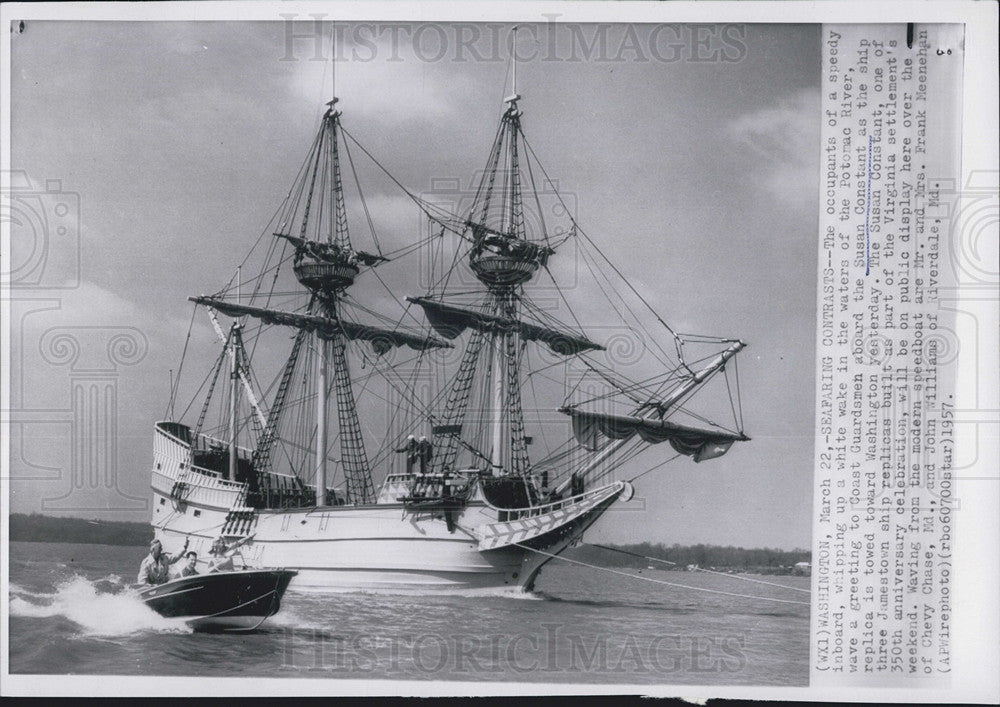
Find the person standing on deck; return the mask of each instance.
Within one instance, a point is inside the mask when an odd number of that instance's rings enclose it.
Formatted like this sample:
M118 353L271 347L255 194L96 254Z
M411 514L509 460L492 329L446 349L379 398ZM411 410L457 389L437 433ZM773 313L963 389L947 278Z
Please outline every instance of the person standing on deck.
M415 436L411 434L408 436L406 441L402 447L393 451L406 454L406 475L412 475L418 458L418 452L419 446Z
M426 474L429 472L430 464L433 454L433 446L426 436L421 436L417 444L417 454L420 464L420 470L421 474Z
M189 539L186 538L182 551L173 556L163 552L161 540L155 539L150 543L150 549L149 553L140 566L137 578L137 584L157 585L165 583L170 580L170 567L182 558L189 544Z

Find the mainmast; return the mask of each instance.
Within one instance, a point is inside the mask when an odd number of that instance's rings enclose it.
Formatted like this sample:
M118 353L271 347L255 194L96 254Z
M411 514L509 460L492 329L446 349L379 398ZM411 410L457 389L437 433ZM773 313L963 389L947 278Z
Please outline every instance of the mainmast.
M297 280L314 295L316 313L334 323L333 331L314 332L314 345L316 360L316 504L324 506L326 497L328 440L327 412L330 392L329 371L332 365L341 444L341 459L347 483L348 502L364 504L374 501L374 490L348 369L345 332L337 325L341 320L341 301L344 293L353 283L360 270L358 265L366 255L353 250L348 232L346 208L340 166L339 148L341 112L335 108L338 100L335 96L328 104L312 161L313 166L296 245L294 269ZM328 189L327 194L315 194L317 182ZM320 213L312 212L318 204Z
M504 100L509 106L504 118L510 121L511 129L508 137L506 161L510 168L504 176L510 188L502 191L504 203L501 212L500 232L517 237L516 226L521 206L518 174L519 170L516 142L519 128L519 113L516 105L520 97L516 90L516 27L512 30L511 49L512 77L512 94ZM505 443L503 419L506 400L505 393L507 382L506 370L508 362L505 358L508 332L497 332L494 337L491 367L493 394L492 407L493 420L491 460L493 475L500 475L505 467L505 453L508 447ZM499 287L494 285L491 291L494 296L497 315L514 317L517 310L513 307L505 307L506 302L511 299L513 284ZM489 198L484 201L484 216L489 212ZM516 373L513 384L517 386Z

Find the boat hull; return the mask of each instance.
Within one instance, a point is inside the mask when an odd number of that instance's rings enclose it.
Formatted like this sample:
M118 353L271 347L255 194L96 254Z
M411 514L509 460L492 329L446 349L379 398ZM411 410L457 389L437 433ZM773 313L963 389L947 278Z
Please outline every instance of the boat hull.
M158 427L154 458L152 522L155 534L169 553L179 550L186 542L202 558L206 558L215 538L222 534L231 539L254 536L234 557L237 568L287 567L298 573L289 591L321 591L458 592L520 588L531 589L542 566L576 541L628 487L621 481L554 505L550 512L543 508L513 510L497 509L481 499L472 499L462 508L418 509L390 501L405 494L405 486L384 491L378 503L367 505L255 510L241 507L241 485L205 475L184 465L189 456L187 446ZM520 526L531 526L528 533L519 533ZM176 491L183 484L183 495Z
M602 515L621 493L612 487L601 502L569 520L555 522L550 529L522 542L515 536L506 546L482 550L482 529L497 525L496 510L483 506L470 506L457 513L450 532L446 521L437 514L415 514L398 507L373 506L317 508L291 511L257 512L252 541L234 556L237 566L256 567L285 566L298 572L290 591L380 591L450 592L512 588L531 589L542 566L575 542ZM191 512L173 516L169 522L154 529L165 548L180 548L185 540L203 558L218 533L205 531L205 527L224 523L226 512L204 508L196 519Z
M288 570L244 570L238 571L202 574L179 578L166 583L141 590L138 597L148 606L165 618L181 618L194 629L200 631L248 631L256 629L268 618L278 612L282 597L296 573Z

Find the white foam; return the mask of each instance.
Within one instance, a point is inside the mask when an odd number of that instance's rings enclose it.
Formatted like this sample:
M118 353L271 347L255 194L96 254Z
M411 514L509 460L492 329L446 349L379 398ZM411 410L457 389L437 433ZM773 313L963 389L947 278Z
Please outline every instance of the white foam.
M192 630L180 619L169 619L162 617L144 604L138 597L127 591L112 593L99 591L95 583L78 576L57 586L54 593L29 592L12 584L10 610L12 616L41 618L63 616L80 626L83 634L97 636L118 636L144 631L187 633ZM103 581L113 582L121 579L113 576Z
M436 585L430 589L410 586L353 588L349 587L324 587L308 585L297 585L294 581L287 591L291 594L319 595L328 594L337 594L420 597L422 598L444 596L474 598L503 598L521 600L546 600L544 597L516 586L477 588L443 587Z
M55 596L50 594L45 594L31 591L13 583L8 584L10 595L39 596L37 597Z

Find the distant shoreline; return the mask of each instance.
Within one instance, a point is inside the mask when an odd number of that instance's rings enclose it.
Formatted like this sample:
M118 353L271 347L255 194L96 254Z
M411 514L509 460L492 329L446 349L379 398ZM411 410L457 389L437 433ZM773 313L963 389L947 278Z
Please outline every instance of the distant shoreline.
M648 567L666 570L692 567L725 571L757 572L765 574L790 574L796 563L810 562L811 551L801 549L789 550L762 548L748 548L699 544L686 546L643 543L639 544L598 546L585 543L565 553L575 559L600 565L644 569ZM153 535L151 526L146 523L94 520L79 518L50 516L35 514L10 514L10 542L41 542L97 544L120 546L147 546Z
M153 536L152 529L148 523L121 521L90 520L81 518L49 516L34 513L29 515L12 513L9 518L9 539L13 541L99 544L121 546L147 546Z

